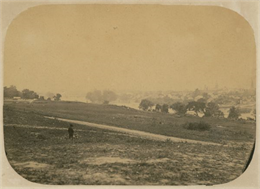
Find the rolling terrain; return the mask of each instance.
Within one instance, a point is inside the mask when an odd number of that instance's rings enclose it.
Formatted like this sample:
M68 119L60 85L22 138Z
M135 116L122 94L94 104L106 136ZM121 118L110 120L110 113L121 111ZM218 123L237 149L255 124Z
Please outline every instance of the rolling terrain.
M103 185L210 185L226 183L236 178L241 174L250 154L255 136L255 123L244 121L235 121L224 119L188 117L178 117L173 115L151 112L145 112L123 107L108 105L99 105L69 102L52 102L48 103L33 103L29 104L19 103L4 104L4 134L5 148L8 160L17 173L30 181L43 184L56 184L61 185L66 184ZM121 132L86 126L79 124L74 124L75 135L74 140L69 140L67 130L69 123L56 119L49 119L43 116L48 116L60 118L91 122L91 123L112 125L116 127L185 139L211 142L219 145L194 143L185 141L158 140L145 138ZM197 122L202 120L212 125L209 131L186 130L182 125L188 122Z

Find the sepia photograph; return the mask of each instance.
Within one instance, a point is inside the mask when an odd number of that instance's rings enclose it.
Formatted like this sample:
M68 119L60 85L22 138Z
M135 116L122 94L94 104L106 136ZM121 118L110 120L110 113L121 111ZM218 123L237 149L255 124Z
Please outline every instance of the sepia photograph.
M256 96L257 85L256 72L257 58L256 38L252 24L240 14L230 9L218 6L189 5L128 4L50 4L31 7L18 14L10 23L6 31L2 47L3 61L3 138L4 154L13 170L27 181L43 185L65 185L168 186L220 185L234 181L246 171L253 157L256 144ZM243 13L243 7L239 10Z

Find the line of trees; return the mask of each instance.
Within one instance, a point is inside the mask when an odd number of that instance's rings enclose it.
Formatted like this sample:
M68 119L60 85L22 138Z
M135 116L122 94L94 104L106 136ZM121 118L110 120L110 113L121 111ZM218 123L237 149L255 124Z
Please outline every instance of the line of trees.
M222 118L224 117L224 113L220 110L218 104L217 104L213 102L208 102L208 104L205 100L201 99L197 100L199 101L191 101L185 104L181 102L177 102L172 104L172 105L165 104L161 105L159 104L155 104L149 100L147 99L143 99L139 105L139 109L146 111L154 111L159 112L168 113L170 109L174 110L178 115L184 115L189 111L194 111L197 116L199 116L199 113L203 113L205 117L217 117ZM234 106L230 108L228 118L234 119L238 119L240 115L239 110L239 109Z
M9 98L20 97L24 99L38 99L39 97L39 95L35 92L31 90L27 89L21 90L23 91L18 91L16 87L16 86L11 85L10 87L4 87L4 96L5 98Z
M17 90L16 86L12 85L9 87L4 86L4 97L6 98L10 98L19 97L23 99L32 99L45 100L44 96L39 96L35 91L27 89L23 89L22 91ZM57 93L58 94L54 95L52 99L50 98L46 99L49 100L60 101L62 96L61 94Z

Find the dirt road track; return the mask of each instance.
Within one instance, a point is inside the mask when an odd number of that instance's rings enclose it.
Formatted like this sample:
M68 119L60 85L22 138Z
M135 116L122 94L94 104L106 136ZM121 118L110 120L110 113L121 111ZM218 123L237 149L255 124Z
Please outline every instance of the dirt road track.
M121 128L113 126L101 124L92 123L83 121L73 120L61 118L47 117L46 115L45 118L54 119L55 119L66 122L78 124L87 126L92 127L108 130L120 132L128 134L134 136L139 136L137 137L148 139L160 141L164 141L169 140L175 142L181 142L196 143L206 145L221 145L221 144L210 142L200 141L188 139L184 139L180 138L167 136L163 135L155 134L142 131L133 130L129 129Z

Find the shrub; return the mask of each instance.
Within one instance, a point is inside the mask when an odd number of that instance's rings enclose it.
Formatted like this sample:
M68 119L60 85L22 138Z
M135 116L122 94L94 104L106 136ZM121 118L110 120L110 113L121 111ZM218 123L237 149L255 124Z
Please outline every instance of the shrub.
M193 130L202 131L210 130L211 127L210 124L203 122L190 122L192 123L188 123L184 124L184 128L189 130Z

